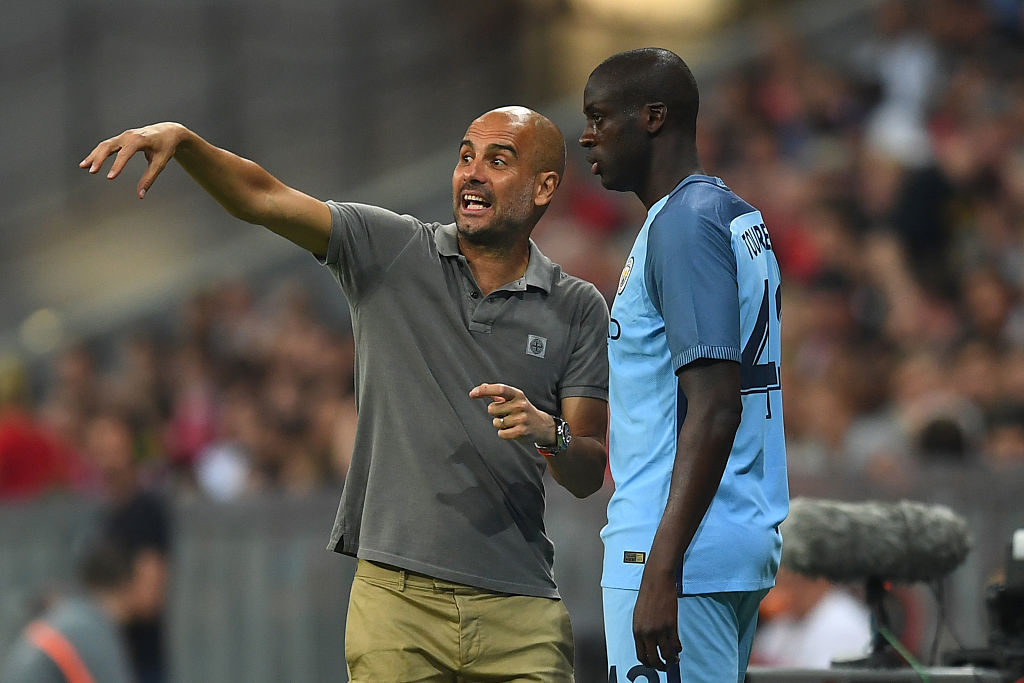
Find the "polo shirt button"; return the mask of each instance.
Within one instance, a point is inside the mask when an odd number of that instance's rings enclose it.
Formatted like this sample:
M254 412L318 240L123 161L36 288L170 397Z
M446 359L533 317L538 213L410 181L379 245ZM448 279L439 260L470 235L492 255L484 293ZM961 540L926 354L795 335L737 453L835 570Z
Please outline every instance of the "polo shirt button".
M474 299L478 299L480 295L479 294L479 293L474 291L470 293L470 298Z

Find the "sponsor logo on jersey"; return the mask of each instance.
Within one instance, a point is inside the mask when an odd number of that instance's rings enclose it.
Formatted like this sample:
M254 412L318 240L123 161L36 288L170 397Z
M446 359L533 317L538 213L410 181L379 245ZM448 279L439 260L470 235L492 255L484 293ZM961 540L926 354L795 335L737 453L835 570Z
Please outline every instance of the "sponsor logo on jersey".
M629 564L645 564L646 554L647 553L638 551L624 551L624 557L623 562Z

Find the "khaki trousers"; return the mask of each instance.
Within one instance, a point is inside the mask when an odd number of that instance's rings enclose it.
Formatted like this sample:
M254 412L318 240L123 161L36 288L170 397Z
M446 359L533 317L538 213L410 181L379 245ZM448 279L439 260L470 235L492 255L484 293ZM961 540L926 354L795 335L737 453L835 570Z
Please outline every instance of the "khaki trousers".
M346 659L351 683L375 683L429 681L456 683L512 681L553 683L572 682L574 649L569 615L561 600L495 593L359 559L351 593L346 630Z

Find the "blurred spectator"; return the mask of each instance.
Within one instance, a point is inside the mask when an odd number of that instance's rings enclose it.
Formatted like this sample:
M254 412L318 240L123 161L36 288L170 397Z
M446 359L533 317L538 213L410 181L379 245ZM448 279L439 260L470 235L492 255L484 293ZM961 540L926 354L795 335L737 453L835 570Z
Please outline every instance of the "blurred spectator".
M866 654L871 638L869 611L863 603L841 588L825 579L806 577L783 566L779 570L775 586L762 603L761 618L755 638L751 659L752 663L769 666L827 669L835 659L852 659Z
M313 412L310 429L310 446L325 472L328 482L338 484L343 482L351 460L355 437L356 420L357 416L354 398L350 393L336 389L324 388L315 399L316 407Z
M42 420L69 444L78 445L82 443L84 425L89 416L95 411L100 400L100 386L93 351L84 344L78 343L70 346L59 353L53 367L54 376L42 403L40 414Z
M74 477L76 465L73 451L33 416L27 405L26 377L22 368L14 359L0 358L0 500L26 499L49 491L69 488Z
M119 407L131 421L136 434L136 449L137 459L144 478L155 479L164 476L167 464L165 460L164 428L172 412L173 398L169 375L171 370L166 346L157 341L154 333L133 332L117 344L115 366L104 383L106 402Z
M163 497L154 491L145 489L140 481L135 455L135 435L129 422L120 412L106 411L97 414L90 422L86 431L86 449L101 477L105 504L100 511L103 531L127 549L133 560L128 588L135 608L124 624L124 632L136 680L140 683L158 683L166 678L165 668L163 614L168 578L168 555L170 547L169 515Z
M194 486L193 467L200 451L214 440L217 420L216 383L212 367L213 359L208 357L203 347L193 345L181 348L174 356L173 408L165 432L167 455L177 484L185 488Z
M931 158L925 121L940 71L940 54L931 37L926 31L926 3L913 0L885 0L876 11L876 33L874 38L854 53L860 77L868 84L877 88L878 102L866 123L866 135L868 144L889 154L905 166L919 166Z
M0 683L88 683L129 683L135 680L131 672L127 650L118 629L135 614L137 609L136 594L132 586L133 558L129 550L107 536L97 535L89 540L76 565L76 575L83 589L80 594L56 599L55 604L28 626L13 647L0 674Z
M246 367L240 367L228 377L220 398L218 432L213 441L200 451L195 465L197 482L200 492L209 498L223 502L238 499L256 487L255 456L264 440L263 433L266 428L262 423L256 387L259 383L257 370Z
M996 347L1002 346L1011 341L1008 337L1009 325L1015 302L1010 284L991 268L977 268L965 274L963 281L963 302L964 314L968 327L966 333L971 338L987 342Z
M984 457L992 468L1001 471L1017 470L1024 471L1024 401L1018 397L1018 402L999 407L990 414L987 436L983 447Z
M956 419L952 417L938 416L928 421L921 429L917 437L916 445L919 456L931 462L944 462L956 464L960 464L971 456L971 445L965 431Z

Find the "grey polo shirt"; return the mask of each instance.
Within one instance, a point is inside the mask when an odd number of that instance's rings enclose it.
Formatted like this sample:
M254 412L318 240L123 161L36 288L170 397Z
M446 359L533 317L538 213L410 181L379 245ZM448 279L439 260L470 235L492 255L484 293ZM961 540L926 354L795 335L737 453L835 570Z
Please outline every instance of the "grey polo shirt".
M479 383L503 383L520 388L537 408L557 416L562 397L590 397L607 401L607 351L608 309L594 285L563 273L531 243L529 264L524 277L484 297L458 247L455 225L427 224L413 217L366 205L329 202L333 226L324 263L341 283L350 307L356 348L355 383L358 419L353 455L328 549L452 581L504 593L557 597L552 571L553 547L544 530L544 459L531 444L499 439L487 410L490 399L471 399L468 392Z

